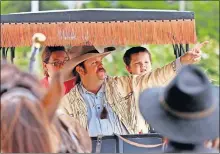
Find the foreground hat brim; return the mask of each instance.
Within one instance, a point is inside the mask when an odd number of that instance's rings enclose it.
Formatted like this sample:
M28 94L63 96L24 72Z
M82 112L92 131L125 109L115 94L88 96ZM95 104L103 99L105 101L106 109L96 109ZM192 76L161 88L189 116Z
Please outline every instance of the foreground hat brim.
M218 137L219 137L219 102L218 97L219 99L217 88L213 88L213 93L216 98L216 107L214 111L211 115L205 118L197 119L189 119L179 118L165 111L159 101L160 96L164 93L164 88L151 88L153 89L148 89L143 92L140 96L139 103L140 111L144 118L155 130L157 132L171 140L174 141L182 143L197 143L210 139L214 139Z
M63 75L64 79L64 81L65 81L69 80L73 78L72 70L79 64L84 61L88 60L88 59L100 56L103 57L108 56L106 55L110 54L110 52L106 52L102 53L87 53L80 56L74 58L68 61L64 66L61 71Z

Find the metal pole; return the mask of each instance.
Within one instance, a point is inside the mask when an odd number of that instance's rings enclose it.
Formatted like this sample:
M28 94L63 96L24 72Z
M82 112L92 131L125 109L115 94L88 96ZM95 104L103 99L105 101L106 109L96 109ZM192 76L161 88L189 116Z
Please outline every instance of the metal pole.
M14 63L15 53L15 47L11 47L11 63L13 64Z
M83 3L83 1L75 1L75 7L76 9L80 9Z
M31 0L31 12L38 12L39 10L39 0Z
M185 1L183 0L181 1L179 1L179 11L184 11L185 9Z

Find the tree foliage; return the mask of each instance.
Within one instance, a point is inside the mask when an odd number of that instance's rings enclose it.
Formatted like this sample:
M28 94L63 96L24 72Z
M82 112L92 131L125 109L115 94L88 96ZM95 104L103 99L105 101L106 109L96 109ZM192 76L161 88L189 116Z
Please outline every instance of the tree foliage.
M207 46L202 49L203 52L201 61L198 65L207 73L213 83L219 85L219 1L185 1L186 5L185 7L186 11L192 11L195 13L196 29L197 34L198 42L203 42L201 41L209 40L210 42ZM169 10L179 10L179 2L177 1L120 1L114 2L116 1L96 1L94 0L86 4L82 7L87 8L123 8L146 9L155 9L162 10L160 9ZM153 68L161 67L175 59L173 52L172 45L144 45L149 49L152 54ZM122 58L126 48L119 50L123 52L117 52L109 59L113 59L116 61L114 62L106 60L104 65L106 66L108 72L112 75L126 75L128 74L125 69Z
M22 12L30 12L31 10L31 1L1 1L1 14L17 13ZM28 68L29 56L31 48L29 47L16 47L16 55L14 61L15 64L19 66L22 70L27 70ZM67 6L63 5L61 2L57 1L52 1L48 0L46 1L42 1L40 0L39 3L39 9L40 11L51 10L62 10L67 9ZM40 75L38 76L42 76L42 67L40 66L36 73ZM37 65L41 65L40 60L40 55L38 55L37 61Z
M1 1L1 14L17 13L20 12L30 12L31 10L31 1ZM58 10L67 9L67 7L58 1L42 1L40 0L39 3L39 9L40 11L49 10Z
M214 84L219 84L219 1L185 1L186 5L185 7L186 11L192 11L195 13L196 27L198 42L209 40L210 42L207 46L202 49L203 51L202 60L198 65L206 72ZM153 9L178 10L179 8L179 1L108 1L100 1L94 0L87 3L83 4L82 8L124 8L147 9ZM148 48L152 54L153 68L160 67L170 62L175 59L173 51L172 45L143 45ZM110 75L126 75L128 74L125 68L122 58L125 51L129 46L122 48L118 48L117 51L110 55L105 59L104 64L106 68ZM4 14L20 12L27 12L31 10L30 1L1 1L1 14ZM25 48L20 48L16 49L16 56L15 63L21 67L22 69L27 70L28 57L28 53L31 49L27 47ZM60 1L40 1L40 10L59 10L68 9ZM42 74L42 70L40 66L38 71L41 76Z

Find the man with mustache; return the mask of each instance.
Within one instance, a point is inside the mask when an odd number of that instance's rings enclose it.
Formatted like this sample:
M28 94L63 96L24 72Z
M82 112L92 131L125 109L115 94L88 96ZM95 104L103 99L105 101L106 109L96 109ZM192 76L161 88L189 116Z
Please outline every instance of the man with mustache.
M103 57L107 55L114 50L114 47L106 47L100 54L94 46L83 46L81 50L81 55L72 59L66 63L63 70L64 78L65 80L69 80L73 75L77 77L76 86L67 94L62 98L60 107L57 112L61 116L67 114L78 120L81 125L88 130L90 136L105 135L112 135L113 133L122 134L138 134L141 130L144 133L148 133L148 128L138 115L140 114L138 106L138 99L140 92L147 88L158 86L162 86L172 79L176 74L176 68L175 61L161 68L159 68L151 72L138 75L115 77L111 77L107 76L104 68L102 62ZM180 58L181 64L191 64L199 61L201 56L200 48L208 42L201 43Z

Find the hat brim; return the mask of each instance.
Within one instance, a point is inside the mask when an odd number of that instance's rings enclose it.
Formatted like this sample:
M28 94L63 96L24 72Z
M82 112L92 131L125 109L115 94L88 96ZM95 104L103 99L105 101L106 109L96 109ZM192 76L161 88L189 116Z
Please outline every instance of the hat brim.
M165 88L152 88L144 91L140 96L139 103L140 111L145 120L155 129L155 131L166 137L171 140L174 141L182 143L196 143L211 139L215 139L215 138L219 137L219 96L216 96L219 94L217 88L213 88L213 95L216 99L217 100L213 103L216 103L216 108L214 112L209 116L205 118L197 119L185 119L176 117L164 110L162 106L160 105L159 98L164 92Z
M79 64L84 61L88 60L88 59L100 56L103 57L108 56L106 55L110 54L109 50L108 52L98 53L87 53L82 55L69 60L70 61L66 62L64 66L61 71L62 71L63 77L64 77L64 81L65 81L69 80L73 78L72 70Z

